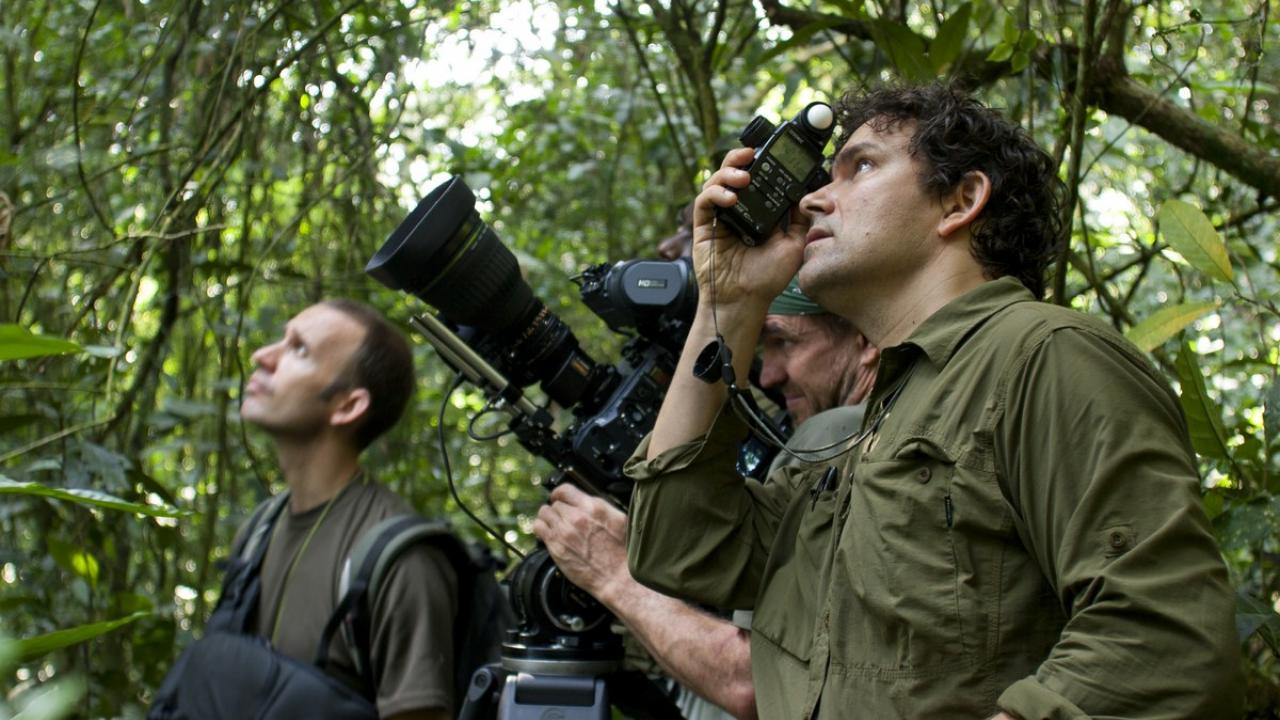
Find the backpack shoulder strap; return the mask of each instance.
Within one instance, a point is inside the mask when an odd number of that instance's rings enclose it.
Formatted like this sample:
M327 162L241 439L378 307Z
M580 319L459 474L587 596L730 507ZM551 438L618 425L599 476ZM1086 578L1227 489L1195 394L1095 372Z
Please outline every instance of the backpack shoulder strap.
M256 612L260 589L259 571L270 540L271 531L288 498L287 490L261 504L250 517L240 541L232 550L229 565L224 575L219 601L206 623L206 633L217 632L251 633L250 626Z
M376 694L376 679L373 673L370 642L373 604L392 565L404 550L424 540L444 551L455 571L461 575L469 566L465 549L451 532L448 523L440 520L428 520L415 513L386 518L363 534L344 563L339 582L340 601L327 622L318 644L315 664L323 669L327 663L332 636L340 629L352 651L352 659L368 693Z
M453 535L449 524L442 520L430 520L415 514L406 514L386 518L365 533L353 549L344 567L339 589L339 595L345 594L355 579L365 578L370 598L376 597L386 575L392 564L404 549L424 539L429 539L444 551L451 563L457 564L461 558L455 553L463 548Z
M239 546L233 549L233 556L238 556L241 561L251 562L255 566L259 565L268 545L271 531L289 497L289 492L285 490L271 498L260 506L250 518L246 532Z

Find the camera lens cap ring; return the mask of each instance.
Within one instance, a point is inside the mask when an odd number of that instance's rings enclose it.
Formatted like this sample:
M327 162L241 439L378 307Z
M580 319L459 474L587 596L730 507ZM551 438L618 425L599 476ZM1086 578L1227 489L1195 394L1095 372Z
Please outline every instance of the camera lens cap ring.
M696 358L693 369L693 373L695 377L709 384L714 384L722 379L725 365L723 358L726 349L722 340L718 337L706 345Z

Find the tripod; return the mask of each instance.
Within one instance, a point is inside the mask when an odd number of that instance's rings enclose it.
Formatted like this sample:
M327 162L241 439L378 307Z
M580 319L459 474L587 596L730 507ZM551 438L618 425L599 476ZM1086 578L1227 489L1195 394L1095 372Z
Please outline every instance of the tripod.
M549 718L560 720L607 720L610 716L610 705L616 706L625 716L639 720L680 720L682 716L672 700L640 671L615 669L604 673L577 674L573 663L538 674L510 670L498 662L478 669L473 677L458 720L543 720Z
M487 664L473 673L458 720L607 720L611 704L636 720L680 720L681 714L671 699L641 672L624 670L622 639L610 630L612 616L601 604L565 579L543 547L528 555L510 576L511 599L519 622L502 645L500 662Z

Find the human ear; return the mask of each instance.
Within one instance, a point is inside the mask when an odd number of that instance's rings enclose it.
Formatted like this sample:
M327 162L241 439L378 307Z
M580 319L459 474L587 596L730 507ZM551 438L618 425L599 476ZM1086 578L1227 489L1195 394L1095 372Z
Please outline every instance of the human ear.
M976 170L967 172L952 190L946 193L942 198L943 215L937 227L938 236L946 238L958 230L970 226L976 221L991 196L991 181L985 173Z
M361 386L353 389L346 391L342 398L331 411L330 418L330 423L335 426L343 426L352 424L364 417L368 412L371 402L369 391Z

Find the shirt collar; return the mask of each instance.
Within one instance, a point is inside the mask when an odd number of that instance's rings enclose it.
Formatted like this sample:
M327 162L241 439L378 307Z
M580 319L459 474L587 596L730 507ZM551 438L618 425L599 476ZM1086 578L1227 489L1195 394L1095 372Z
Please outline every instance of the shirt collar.
M934 365L940 368L945 365L972 331L998 312L1015 303L1035 300L1034 296L1015 278L1007 276L986 282L954 299L927 319L904 341L903 345L912 345L923 351Z

